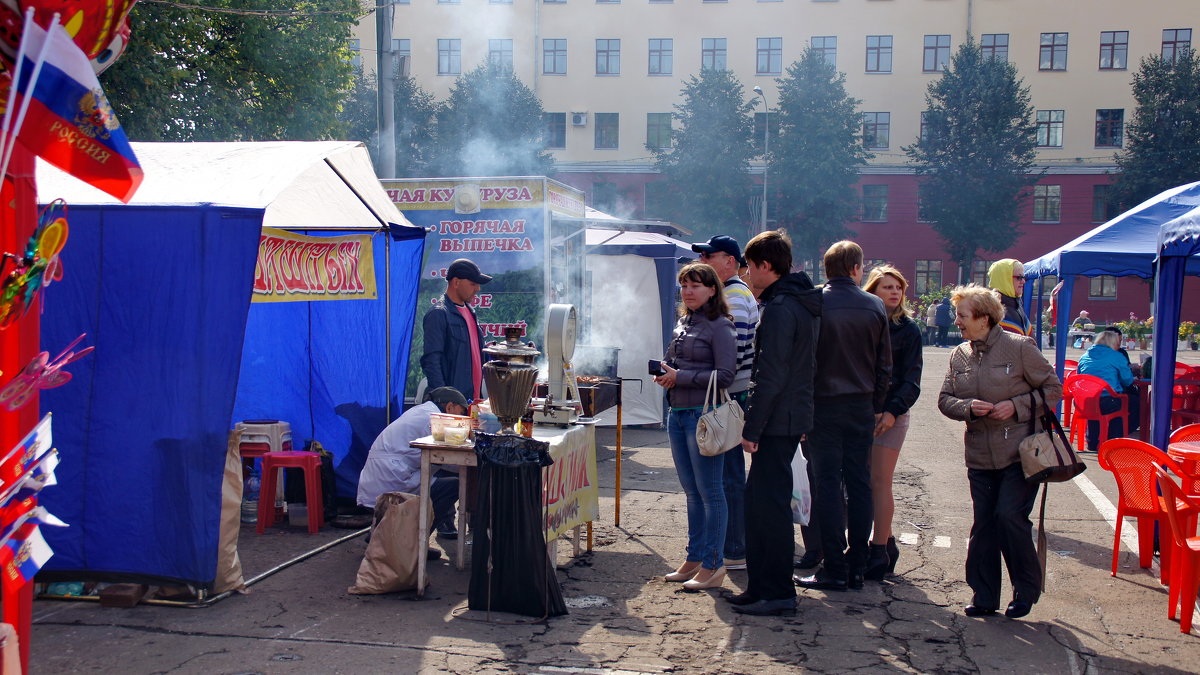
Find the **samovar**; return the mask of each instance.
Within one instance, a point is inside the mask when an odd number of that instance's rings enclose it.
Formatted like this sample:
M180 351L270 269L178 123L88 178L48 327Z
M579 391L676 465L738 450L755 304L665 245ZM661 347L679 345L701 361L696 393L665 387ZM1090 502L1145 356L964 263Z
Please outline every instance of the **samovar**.
M482 366L483 374L487 387L491 409L501 424L501 434L517 435L514 425L527 413L539 369L534 365L534 358L540 354L538 350L521 343L522 329L518 327L505 328L505 341L488 346L482 350L492 358Z

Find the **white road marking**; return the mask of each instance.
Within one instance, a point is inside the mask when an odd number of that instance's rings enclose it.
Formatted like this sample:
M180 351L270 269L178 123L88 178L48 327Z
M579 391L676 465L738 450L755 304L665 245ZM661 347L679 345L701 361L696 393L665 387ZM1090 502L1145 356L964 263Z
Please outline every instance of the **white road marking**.
M948 536L939 536L941 535L935 537L933 545L940 548L951 548L951 538Z
M901 533L899 536L899 542L906 545L918 545L920 537L915 533Z

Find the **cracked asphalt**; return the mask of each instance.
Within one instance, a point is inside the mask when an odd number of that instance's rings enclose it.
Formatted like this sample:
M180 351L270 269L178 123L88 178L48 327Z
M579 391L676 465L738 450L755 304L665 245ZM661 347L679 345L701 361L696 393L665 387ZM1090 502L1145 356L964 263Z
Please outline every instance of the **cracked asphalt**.
M1200 626L1187 636L1166 615L1167 594L1153 570L1138 569L1135 554L1123 544L1118 577L1109 576L1114 528L1078 483L1051 486L1047 518L1049 544L1047 592L1025 620L965 618L960 609L970 596L962 573L971 514L961 447L962 426L939 415L935 402L950 350L927 348L924 387L897 470L895 532L903 538L897 574L860 592L801 591L798 615L784 619L735 615L720 596L741 589L746 573L731 571L722 590L690 594L660 578L682 560L686 528L684 500L673 471L664 430L625 429L620 527L614 524L614 429L600 429L601 520L594 526L593 551L571 559L568 544L559 545L559 577L571 614L534 625L521 616L466 611L469 568L459 573L446 558L430 565L432 584L422 601L407 593L372 597L347 594L366 545L360 536L262 580L247 595L230 597L202 610L143 605L132 609L108 609L91 602L35 602L31 672L210 673L662 673L922 672L1187 673L1200 671ZM242 534L241 553L247 578L349 532L329 529L312 536L299 529ZM1115 504L1116 484L1089 454L1085 475L1097 494ZM453 556L454 542L441 540L436 543Z

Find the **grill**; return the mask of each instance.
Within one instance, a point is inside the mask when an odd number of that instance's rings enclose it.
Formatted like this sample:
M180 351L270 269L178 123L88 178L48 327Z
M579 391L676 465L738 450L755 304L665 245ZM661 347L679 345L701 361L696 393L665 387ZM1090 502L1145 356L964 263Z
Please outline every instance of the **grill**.
M589 375L577 377L578 387L583 408L583 416L594 417L599 413L620 404L622 386L621 379L614 377Z

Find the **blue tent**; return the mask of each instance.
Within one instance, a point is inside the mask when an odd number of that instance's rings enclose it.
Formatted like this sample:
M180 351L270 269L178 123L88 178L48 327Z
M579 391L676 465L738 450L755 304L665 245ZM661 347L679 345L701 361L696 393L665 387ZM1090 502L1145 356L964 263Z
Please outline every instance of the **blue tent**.
M1172 219L1161 228L1157 242L1158 258L1155 294L1156 322L1152 386L1152 443L1157 447L1165 449L1169 438L1173 388L1167 384L1173 381L1177 343L1175 339L1180 320L1183 280L1184 274L1195 274L1192 267L1200 254L1200 201L1192 209Z
M335 455L339 495L352 497L368 445L394 414L409 351L424 232L409 225L383 192L362 144L322 141L318 143L234 143L134 144L146 177L133 202L125 206L43 164L37 179L42 204L62 196L69 205L70 236L62 256L65 278L47 289L42 324L42 346L53 355L82 332L96 351L68 367L75 377L68 385L42 393L42 411L54 411L54 439L62 457L56 488L45 491L43 503L71 527L44 529L55 554L44 570L58 577L163 580L209 587L215 576L228 431L238 419L271 418L290 422L296 445L314 438ZM252 302L261 239L268 232L326 237L362 234L361 270L373 263L374 298L296 302Z
M1157 241L1163 224L1200 206L1200 181L1168 190L1123 213L1055 250L1025 264L1026 278L1035 279L1048 275L1057 275L1065 282L1058 298L1056 334L1056 360L1059 365L1064 363L1066 352L1066 340L1062 339L1069 331L1072 295L1075 278L1079 276L1092 277L1101 275L1151 277L1155 276L1155 260L1158 254ZM1030 312L1036 284L1027 282L1024 293L1025 308L1037 323L1039 334L1041 330L1040 292L1038 293L1039 307L1035 312ZM1181 263L1188 275L1200 275L1200 258L1194 258ZM1156 335L1166 333L1158 329Z

